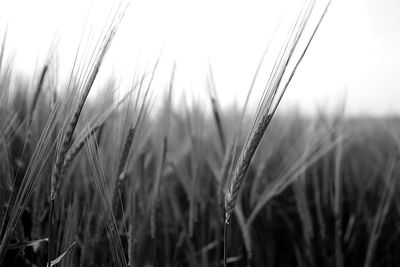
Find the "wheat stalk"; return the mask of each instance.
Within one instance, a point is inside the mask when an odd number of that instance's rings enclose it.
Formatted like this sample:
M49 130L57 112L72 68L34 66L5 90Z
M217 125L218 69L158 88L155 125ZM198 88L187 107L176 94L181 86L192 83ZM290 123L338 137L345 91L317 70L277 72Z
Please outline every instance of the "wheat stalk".
M160 58L159 56L152 70L151 76L144 94L142 101L139 106L139 97L142 90L143 83L145 78L145 75L142 76L139 86L138 92L135 103L135 107L140 107L135 123L134 121L128 130L128 133L124 143L118 166L115 184L114 190L112 196L112 205L115 216L117 216L117 212L118 210L121 190L126 176L126 172L127 162L134 138L135 138L136 132L138 132L142 125L145 117L149 108L148 98L152 98L149 95L152 83L159 63Z
M244 147L240 155L232 177L227 185L225 197L225 221L229 224L229 218L232 213L238 199L239 192L244 182L246 173L256 150L272 118L275 113L280 102L292 78L304 56L308 48L328 9L330 2L326 5L325 9L307 42L289 75L285 84L281 87L282 80L299 40L303 33L315 4L314 1L310 1L300 13L296 22L293 26L286 40L276 61L273 69L269 76L269 80L265 89L257 110L253 125Z
M92 54L91 59L85 66L78 66L79 75L78 86L81 86L82 92L83 92L78 101L77 105L62 137L58 152L56 158L51 177L50 208L49 227L48 263L50 266L51 258L51 239L52 219L54 202L59 186L61 176L63 173L64 165L67 153L71 146L72 138L84 105L102 64L105 56L115 35L117 29L121 21L126 10L127 6L122 7L120 5L108 25L105 26L106 31L100 37L99 42L96 46ZM79 84L82 78L83 76L83 83ZM87 68L82 70L81 71L80 67ZM70 86L71 84L71 78L70 80Z
M125 168L129 153L135 134L136 130L135 128L130 128L127 135L123 148L118 169L117 178L113 196L112 201L112 208L115 216L117 216L118 207L120 194L126 174L124 170Z
M171 105L173 88L176 66L175 64L172 71L169 85L169 89L168 96L166 102L166 106L165 123L163 136L162 141L162 146L160 152L160 160L155 180L152 194L151 213L150 217L151 229L151 235L154 240L156 233L156 229L157 211L160 205L160 191L165 164L166 162L168 146L168 136L170 124L171 109Z
M291 71L288 75L286 82L281 87L281 83L300 39L309 20L314 7L315 1L308 1L304 6L290 30L277 57L269 77L256 111L252 126L238 160L231 179L227 181L225 192L225 216L224 239L224 266L226 266L227 253L226 249L227 237L227 224L229 224L230 217L233 212L239 197L239 193L245 181L245 176L259 144L267 129L292 78L304 56L320 24L328 9L330 2L327 5L305 46ZM254 82L260 68L258 68L254 77L245 105L245 110L248 102L249 96L253 88ZM248 254L248 261L250 261L251 254Z
M208 92L211 104L213 114L214 118L216 124L222 150L224 153L226 149L226 147L225 135L224 131L220 114L220 110L216 92L216 88L211 65L209 65L209 79L207 89L208 87Z

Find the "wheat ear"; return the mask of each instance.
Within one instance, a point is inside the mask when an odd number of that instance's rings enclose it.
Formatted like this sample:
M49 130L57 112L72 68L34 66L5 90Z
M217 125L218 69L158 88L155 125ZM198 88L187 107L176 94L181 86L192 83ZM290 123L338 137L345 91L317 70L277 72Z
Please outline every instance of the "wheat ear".
M237 201L240 189L244 181L244 178L253 156L271 120L273 114L267 114L263 116L256 130L252 136L249 143L246 147L244 151L241 155L239 159L239 163L236 168L234 174L232 182L230 184L230 189L226 193L225 201L226 223L229 223L229 218L232 213Z
M291 29L285 43L280 52L270 76L257 110L255 119L250 134L241 153L232 178L228 184L225 197L225 222L229 224L229 219L237 202L239 191L244 181L245 175L256 150L272 118L276 111L283 96L306 52L330 6L331 0L326 4L325 8L311 34L308 38L305 46L302 50L299 58L295 61L293 69L291 70L285 83L281 86L282 80L299 40L303 33L309 19L315 3L314 1L310 1L304 8L299 15L295 24Z
M117 215L118 207L119 207L118 202L119 204L120 193L126 173L124 170L125 170L126 163L129 155L130 150L135 134L136 130L134 129L137 129L133 127L129 129L123 148L123 149L119 163L118 169L117 178L113 195L112 202L112 209L115 216Z

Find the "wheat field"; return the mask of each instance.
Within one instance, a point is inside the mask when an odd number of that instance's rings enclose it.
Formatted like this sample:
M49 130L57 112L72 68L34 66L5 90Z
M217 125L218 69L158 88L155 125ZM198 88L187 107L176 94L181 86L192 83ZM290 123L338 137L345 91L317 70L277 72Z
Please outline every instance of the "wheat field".
M226 110L220 107L211 70L204 89L209 94L208 111L197 105L178 109L174 104L175 66L171 69L166 90L158 94L153 82L161 56L150 71L136 74L123 94L114 78L103 84L95 100L87 101L126 8L120 5L93 47L82 47L78 50L68 83L60 87L55 74L57 60L51 54L30 81L13 68L13 62L3 58L6 38L2 39L0 61L0 266L245 266L400 266L400 237L398 219L400 212L397 176L400 170L400 120L396 117L378 118L345 116L344 107L339 107L336 112L328 114L322 111L312 116L302 114L296 110L280 112L278 107L293 77L327 12L330 3L311 27L309 21L315 1L308 1L300 11L274 61L268 77L261 77L258 67L249 90L249 100L256 80L263 80L264 89L255 109L247 99L245 106ZM153 105L155 97L163 104L156 109Z

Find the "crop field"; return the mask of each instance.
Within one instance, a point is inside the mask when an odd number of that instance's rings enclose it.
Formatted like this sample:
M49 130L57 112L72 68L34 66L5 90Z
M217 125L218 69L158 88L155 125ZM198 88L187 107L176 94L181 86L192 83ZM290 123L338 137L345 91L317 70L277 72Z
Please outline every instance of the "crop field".
M160 58L149 72L137 72L129 86L121 91L117 81L110 78L108 83L96 84L96 78L123 15L123 10L117 10L94 46L80 47L67 85L57 81L55 57L50 56L30 80L14 69L12 60L5 60L3 56L7 42L4 36L0 49L0 266L172 266L269 266L273 267L300 266L335 266L400 266L400 188L397 180L400 173L400 118L345 117L344 106L329 114L322 112L311 116L295 111L280 111L278 107L327 10L322 13L314 26L307 26L314 3L310 0L299 13L277 55L268 77L261 77L257 68L249 92L250 97L255 80L262 80L265 89L253 108L250 100L243 106L227 110L221 108L210 70L204 90L210 93L207 105L174 105L175 66L162 94L153 84ZM101 89L90 98L94 84ZM154 108L154 99L163 104Z

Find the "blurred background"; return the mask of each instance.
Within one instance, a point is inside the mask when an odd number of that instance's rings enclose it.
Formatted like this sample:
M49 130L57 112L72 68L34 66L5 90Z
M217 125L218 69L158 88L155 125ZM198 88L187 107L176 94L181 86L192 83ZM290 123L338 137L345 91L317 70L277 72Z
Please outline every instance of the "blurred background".
M158 90L162 90L169 79L172 66L176 62L176 90L173 101L179 104L182 98L197 102L201 106L207 95L204 85L211 65L220 104L225 107L243 103L259 60L280 20L280 28L285 27L285 19L296 6L296 1L164 1L152 0L148 1L132 1L122 22L102 70L104 80L111 75L120 81L131 77L136 69L151 69L159 55L161 58L154 85ZM345 102L347 116L376 116L399 115L400 107L397 102L400 96L400 77L398 73L400 61L400 2L396 0L334 0L331 7L290 86L280 109L297 108L308 114L312 114L321 109L327 111ZM51 50L56 50L60 77L65 77L70 70L85 23L90 25L93 36L101 29L105 19L115 5L114 1L91 1L85 0L61 1L41 0L37 1L21 0L10 1L2 0L0 6L0 32L2 36L7 28L6 57L13 62L14 67L28 77L33 76L35 69L42 65Z

